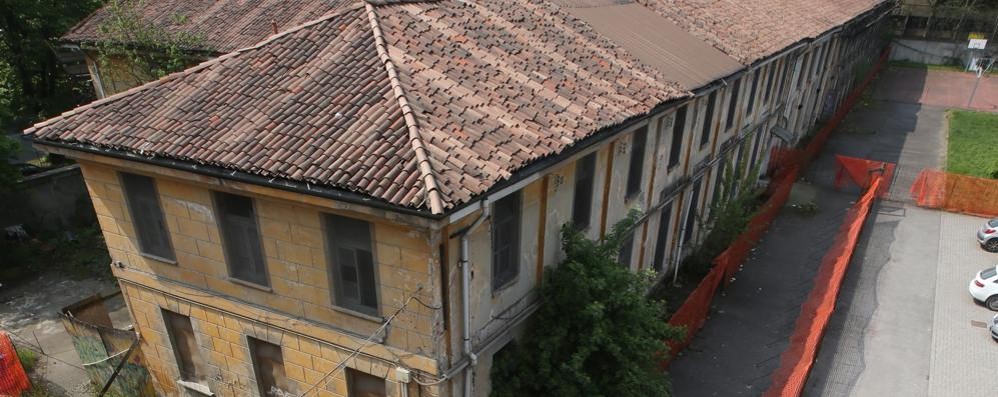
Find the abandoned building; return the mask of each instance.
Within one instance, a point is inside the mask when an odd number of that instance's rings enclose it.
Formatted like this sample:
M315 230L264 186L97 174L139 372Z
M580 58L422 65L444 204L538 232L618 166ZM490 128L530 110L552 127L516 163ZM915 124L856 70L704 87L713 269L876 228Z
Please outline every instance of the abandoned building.
M134 319L157 390L164 395L268 396L487 396L492 356L517 335L539 304L535 293L545 269L561 261L559 228L569 222L597 239L634 208L643 214L619 256L633 270L653 269L668 279L705 231L700 221L717 198L736 189L723 178L725 167L742 177L757 169L764 183L775 150L797 144L818 120L830 114L880 49L880 26L894 2L875 0L707 2L691 0L405 0L307 1L290 11L278 1L220 1L206 9L193 0L150 1L150 19L182 13L188 22L170 29L194 29L205 35L204 63L137 87L107 77L92 61L90 70L102 99L36 125L27 131L41 149L79 161L113 260L112 266ZM96 36L100 11L67 35L85 48Z

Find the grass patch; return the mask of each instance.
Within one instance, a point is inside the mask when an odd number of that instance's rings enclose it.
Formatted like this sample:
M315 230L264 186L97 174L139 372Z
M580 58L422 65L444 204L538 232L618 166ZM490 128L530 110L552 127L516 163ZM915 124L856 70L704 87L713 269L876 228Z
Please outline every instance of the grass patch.
M989 113L958 110L950 110L948 116L949 121L948 142L948 151L946 168L948 172L979 177L998 179L998 123L998 115Z
M26 373L30 373L34 371L37 367L39 359L38 353L30 349L21 347L15 347L16 352L19 359Z
M937 65L919 63L908 61L890 61L889 65L893 67L897 67L933 71L939 71L956 72L967 73L965 66L957 64Z

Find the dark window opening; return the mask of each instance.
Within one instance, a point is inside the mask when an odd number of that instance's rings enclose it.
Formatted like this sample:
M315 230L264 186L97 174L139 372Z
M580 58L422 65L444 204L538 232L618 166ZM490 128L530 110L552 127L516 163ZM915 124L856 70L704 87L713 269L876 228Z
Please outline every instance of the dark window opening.
M629 268L630 266L632 255L634 239L634 232L633 230L628 233L624 237L619 248L618 255L618 262L626 268Z
M270 286L265 264L253 201L249 198L227 193L215 192L215 199L223 243L230 274L233 278L263 286Z
M768 74L766 87L764 95L764 102L768 104L771 98L772 89L774 85L774 81L776 77L776 73L778 68L776 64L771 64L769 67L769 72Z
M186 316L166 310L162 310L168 336L173 349L181 380L193 382L201 382L207 379L207 366L200 354L201 349L197 343L190 318Z
M250 337L248 337L248 342L250 353L260 395L279 397L291 395L288 385L288 380L285 372L281 347L277 345Z
M687 110L687 106L684 105L677 110L675 116L673 127L670 151L670 156L668 162L668 167L670 169L679 164L681 152L683 133L685 126Z
M644 158L646 146L647 132L647 125L633 134L632 141L632 147L629 164L629 169L626 187L626 198L632 198L640 192L642 183Z
M656 237L656 252L653 264L653 269L659 272L663 270L663 265L666 261L667 248L672 212L672 202L668 202L661 210L659 221L658 233Z
M387 397L386 384L384 379L349 368L346 369L348 388L348 395L351 397ZM407 387L405 384L403 387Z
M715 90L709 95L702 132L700 143L701 148L705 146L709 142L713 124L713 119L717 96L717 91Z
M520 254L519 249L520 231L521 203L520 192L518 191L497 201L494 205L492 231L492 246L493 252L492 275L492 289L494 293L515 279L519 273L519 262Z
M738 99L740 92L740 85L741 81L739 80L733 83L731 90L731 95L729 99L728 112L726 120L726 125L725 129L728 130L733 126L736 118L737 106Z
M692 196L689 205L689 209L685 223L685 229L683 235L684 246L688 246L692 239L697 217L698 205L701 185L701 181L699 178L693 185Z
M330 273L335 289L334 304L353 310L372 315L378 315L378 292L376 276L376 268L373 244L373 232L370 223L361 220L335 215L325 215L326 236L330 266Z
M154 181L151 177L125 173L120 174L123 189L137 238L139 249L142 253L171 261L175 261L175 254L172 247L168 230Z
M719 160L716 170L715 176L714 187L714 191L711 198L712 206L716 206L718 201L722 196L724 189L724 174L726 170L728 155L723 155Z
M596 153L592 153L578 160L576 164L572 217L573 226L581 231L589 228L591 221L596 158Z
M747 113L749 114L753 113L755 102L761 70L760 69L756 69L753 74L753 80L750 91L750 95L748 99L747 109Z

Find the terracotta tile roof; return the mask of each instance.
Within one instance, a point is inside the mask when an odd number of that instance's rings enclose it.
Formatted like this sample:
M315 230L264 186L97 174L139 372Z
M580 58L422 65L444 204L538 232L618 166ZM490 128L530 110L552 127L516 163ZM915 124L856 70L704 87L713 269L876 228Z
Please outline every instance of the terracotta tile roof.
M380 0L381 5L352 6L259 43L181 72L71 111L26 131L40 141L76 143L226 168L265 176L354 191L396 205L439 213L471 199L533 161L556 154L594 132L645 113L661 103L690 95L656 69L646 66L555 5L524 0L498 0L476 3L454 0L407 4L403 1Z
M138 11L145 21L160 27L170 33L185 32L198 37L203 50L224 53L252 45L274 34L274 23L282 31L319 18L337 9L353 4L355 0L148 0L138 2ZM102 41L100 27L110 15L106 7L98 10L74 27L61 38L66 41L81 43Z
M846 22L886 1L882 0L658 0L638 0L662 15L721 50L747 64L773 54L794 44L803 39L815 37Z

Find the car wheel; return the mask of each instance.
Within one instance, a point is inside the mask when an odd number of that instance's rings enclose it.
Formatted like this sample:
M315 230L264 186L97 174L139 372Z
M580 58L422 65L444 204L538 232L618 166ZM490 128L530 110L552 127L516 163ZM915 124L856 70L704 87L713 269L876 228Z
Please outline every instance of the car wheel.
M994 295L990 297L989 297L986 302L986 306L991 310L996 311L998 311L998 295Z
M987 241L986 241L984 245L984 249L989 252L998 252L998 238L993 238Z

